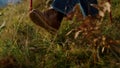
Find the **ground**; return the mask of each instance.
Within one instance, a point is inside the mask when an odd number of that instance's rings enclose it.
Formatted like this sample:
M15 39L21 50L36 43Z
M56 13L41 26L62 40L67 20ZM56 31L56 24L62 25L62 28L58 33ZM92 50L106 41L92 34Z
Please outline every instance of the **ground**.
M56 35L53 35L48 32L42 28L38 26L35 25L29 18L29 0L27 0L20 4L14 6L10 5L4 9L0 9L0 60L0 67L3 68L110 68L120 68L120 50L119 52L120 44L120 30L119 32L120 26L120 1L118 0L114 0L111 2L112 6L112 11L113 21L111 22L110 23L109 16L107 13L106 15L102 21L97 21L90 23L95 26L90 26L87 28L79 29L80 25L84 22L82 21L77 22L75 16L72 21L66 20L64 19L58 32ZM41 10L46 10L42 8L44 8L45 2L46 1L42 0L41 3Z

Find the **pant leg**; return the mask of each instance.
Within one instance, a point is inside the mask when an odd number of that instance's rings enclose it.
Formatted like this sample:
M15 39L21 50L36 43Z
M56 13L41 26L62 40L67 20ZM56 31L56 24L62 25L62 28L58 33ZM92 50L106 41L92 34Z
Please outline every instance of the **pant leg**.
M66 15L66 14L70 12L77 3L79 3L79 0L54 0L52 4L52 7L56 10Z
M98 14L98 10L95 8L89 5L92 4L97 4L97 0L79 0L80 2L81 7L84 14L84 16L90 15L94 16L94 15Z
M72 10L74 6L78 3L80 3L80 7L82 12L84 16L92 15L93 16L97 14L98 14L98 10L95 8L89 5L92 4L97 4L97 0L54 0L52 4L52 7L56 10L64 14L66 14Z
M93 16L97 14L98 14L99 11L97 11L99 10L94 7L90 6L90 4L98 4L97 0L89 0L91 1L87 0L89 1L89 4L90 8L88 13L91 13L89 14Z

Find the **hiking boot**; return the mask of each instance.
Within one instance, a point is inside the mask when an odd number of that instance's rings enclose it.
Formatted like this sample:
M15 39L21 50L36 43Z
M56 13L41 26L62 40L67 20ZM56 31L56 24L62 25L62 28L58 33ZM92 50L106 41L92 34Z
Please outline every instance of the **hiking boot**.
M59 28L62 20L64 16L65 15L53 9L50 9L46 11L42 12L41 12L36 9L32 10L30 13L30 17L31 19L35 24L40 26L46 29L46 30L56 32Z

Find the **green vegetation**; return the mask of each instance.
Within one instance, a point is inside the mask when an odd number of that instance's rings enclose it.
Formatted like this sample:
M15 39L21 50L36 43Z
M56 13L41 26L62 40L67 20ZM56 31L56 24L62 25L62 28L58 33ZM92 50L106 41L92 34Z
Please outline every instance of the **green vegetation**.
M70 31L76 29L74 28L79 27L82 22L83 21L78 22L74 19L73 21L69 21L63 20L61 27L56 35L52 35L42 28L33 24L29 18L29 0L27 0L23 3L12 6L11 5L6 8L2 9L0 9L0 68L120 68L120 29L120 4L120 0L114 0L110 3L112 3L112 7L113 21L114 22L110 23L109 16L107 13L106 16L103 20L104 21L97 21L93 23L97 24L101 23L101 24L90 28L98 28L94 30L90 30L88 29L84 31L80 32L79 31L81 30L75 30L70 33ZM41 3L42 7L46 3L42 0ZM75 40L74 36L75 37L77 38ZM44 7L40 8L43 9Z

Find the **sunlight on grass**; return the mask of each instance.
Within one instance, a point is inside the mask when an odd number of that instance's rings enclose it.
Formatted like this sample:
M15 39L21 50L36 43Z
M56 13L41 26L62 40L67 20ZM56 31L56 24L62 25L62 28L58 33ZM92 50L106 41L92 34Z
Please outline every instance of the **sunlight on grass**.
M83 29L82 31L75 29L80 26L83 22L81 21L77 22L74 18L72 21L64 20L63 20L60 28L58 33L55 35L53 35L48 32L44 29L32 23L32 22L29 18L29 0L27 0L23 3L16 5L10 5L5 8L1 9L0 10L0 68L9 68L7 67L16 68L104 68L108 67L113 68L119 68L120 66L120 50L119 52L120 44L120 30L119 32L120 26L120 9L118 9L120 5L120 1L116 0L112 1L112 10L113 17L113 21L114 22L110 23L109 16L107 13L103 21L92 22L97 26L93 27L90 27L94 30L87 29L85 30ZM46 5L45 0L41 0L40 10L44 10L42 5ZM76 38L74 38L76 34L77 31L81 31L77 34ZM68 34L69 35L65 35L70 31L72 32ZM100 25L98 26L98 24L102 24ZM70 30L74 29L73 30L73 31Z

